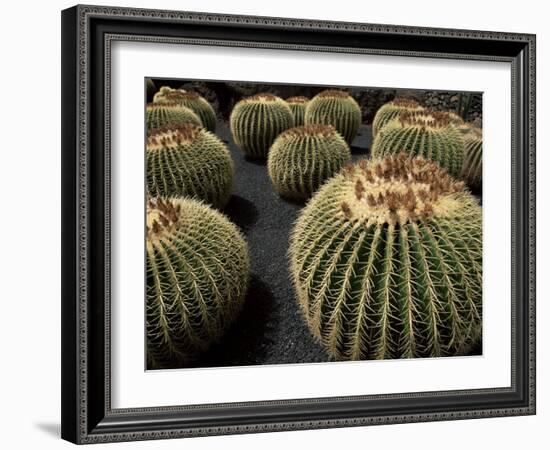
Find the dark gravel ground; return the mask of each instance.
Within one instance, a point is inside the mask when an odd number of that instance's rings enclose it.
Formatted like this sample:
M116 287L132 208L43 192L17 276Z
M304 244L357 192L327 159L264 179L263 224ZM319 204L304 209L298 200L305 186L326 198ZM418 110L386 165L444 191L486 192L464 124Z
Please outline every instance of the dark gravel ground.
M242 313L219 343L214 345L189 367L203 367L324 362L329 360L328 356L310 333L299 309L288 268L287 250L290 232L303 204L290 202L281 198L273 188L267 172L267 163L246 159L241 151L234 145L227 123L218 121L216 134L229 145L235 165L235 181L233 195L223 212L242 229L248 243L251 257L251 282ZM362 126L351 148L354 160L368 155L371 142L371 131L369 126Z

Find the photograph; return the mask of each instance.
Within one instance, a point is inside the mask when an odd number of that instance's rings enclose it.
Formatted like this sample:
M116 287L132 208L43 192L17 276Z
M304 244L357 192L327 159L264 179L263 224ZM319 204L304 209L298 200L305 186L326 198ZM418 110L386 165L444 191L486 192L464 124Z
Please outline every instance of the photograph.
M144 363L146 370L385 360L483 356L483 216L482 201L483 93L379 87L310 85L257 82L158 78L151 76L144 79L144 91L134 93L144 98L144 153L146 172L144 199L145 234Z

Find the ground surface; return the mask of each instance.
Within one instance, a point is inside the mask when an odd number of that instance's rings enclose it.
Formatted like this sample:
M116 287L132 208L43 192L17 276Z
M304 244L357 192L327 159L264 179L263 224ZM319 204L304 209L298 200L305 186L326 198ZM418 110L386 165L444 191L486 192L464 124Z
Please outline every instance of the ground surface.
M274 190L268 176L266 162L248 161L233 143L227 124L218 122L216 134L229 145L235 165L235 179L233 195L223 212L242 229L248 243L251 257L251 283L242 313L225 336L190 367L324 362L329 360L327 354L311 335L302 317L296 300L288 267L287 249L290 232L303 204L283 200ZM353 159L367 156L371 141L370 127L362 126L352 146Z

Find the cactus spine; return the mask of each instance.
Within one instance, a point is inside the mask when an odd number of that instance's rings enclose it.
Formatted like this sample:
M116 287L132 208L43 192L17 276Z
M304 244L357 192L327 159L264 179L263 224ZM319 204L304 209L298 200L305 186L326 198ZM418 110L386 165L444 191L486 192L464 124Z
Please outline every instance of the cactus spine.
M187 123L182 125L153 130L150 134L147 141L147 186L150 196L182 196L191 197L203 200L217 207L223 207L229 198L232 187L234 170L233 163L229 151L224 143L213 134L198 126Z
M321 92L311 99L306 106L305 117L305 124L307 125L316 123L334 126L338 132L342 135L348 144L351 144L356 135L362 120L361 110L357 102L347 92L333 89L329 89Z
M281 196L296 199L307 199L315 192L322 183L337 173L351 158L350 150L346 142L333 126L316 124L292 128L281 133L270 149L268 159L268 172L274 186Z
M230 116L230 126L234 142L246 155L252 158L266 158L270 147L278 135L285 130L294 126L294 119L291 109L285 101L274 95L267 93L261 93L241 100L234 107Z
M148 131L169 126L177 126L186 123L191 123L198 126L203 126L203 125L199 117L191 110L176 104L164 103L151 103L147 105L146 112L146 123Z
M464 147L464 143L461 132L451 123L451 119L447 113L430 111L427 110L421 113L402 113L399 117L392 120L379 131L374 140L371 150L373 157L380 158L389 154L395 154L403 151L412 156L422 156L437 162L453 176L459 176L462 170Z
M464 189L463 183L455 180L436 164L421 158L410 159L404 154L348 166L320 189L303 210L292 233L290 250L291 268L299 302L310 328L334 359L343 360L431 357L467 354L481 335L482 295L482 223L481 208L475 198Z
M146 325L147 331L147 359L149 368L168 368L184 365L222 336L240 310L247 290L250 266L247 245L238 229L225 216L200 202L190 199L157 197L147 201L146 269L147 273Z
M158 102L174 103L192 110L200 119L203 125L208 131L215 132L216 126L216 114L213 108L208 101L198 94L199 93L180 90L173 90L166 93L162 98L158 99Z
M461 176L472 189L480 189L482 184L482 130L478 128L472 127L468 133L464 135L465 149L464 163Z
M295 96L287 99L286 100L293 114L295 126L299 126L304 125L305 110L308 102L309 102L309 98L302 96Z
M372 135L375 137L380 129L390 121L398 117L405 112L414 112L419 113L423 111L424 109L419 103L414 100L405 98L397 98L380 107L376 113L372 125Z

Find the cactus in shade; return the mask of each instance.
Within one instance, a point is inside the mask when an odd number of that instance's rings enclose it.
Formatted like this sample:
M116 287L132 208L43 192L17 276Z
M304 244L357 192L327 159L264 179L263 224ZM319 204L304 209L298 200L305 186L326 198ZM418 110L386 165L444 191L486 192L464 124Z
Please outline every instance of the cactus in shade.
M381 128L390 121L396 118L404 112L414 112L421 113L424 109L419 103L414 100L405 98L395 98L395 99L381 106L376 113L372 125L372 135L375 137Z
M482 321L482 216L480 204L464 187L436 163L419 157L410 159L405 153L347 166L318 191L303 210L292 233L290 251L291 269L299 303L312 333L317 337L332 358L339 360L381 359L466 355L480 342Z
M216 114L213 108L208 101L198 94L199 93L186 91L179 89L181 90L173 90L166 93L163 97L158 100L159 102L174 103L188 108L197 114L204 126L208 131L215 132L216 126Z
M459 129L451 123L452 119L447 113L425 110L420 113L406 112L386 124L377 134L372 145L371 152L373 156L379 158L389 154L394 154L405 151L409 156L421 156L436 161L452 175L456 177L460 175L462 169L464 148L463 136Z
M330 89L321 92L311 99L308 103L306 107L304 122L307 125L316 123L330 125L334 126L338 132L342 135L348 144L351 144L356 135L362 120L361 110L357 102L347 92L340 90Z
M305 110L308 102L309 102L309 98L302 96L296 96L285 99L290 107L293 114L295 126L299 126L304 125Z
M168 198L156 197L147 200L146 272L147 276L146 300L147 358L149 368L171 368L185 365L222 336L241 309L247 291L250 265L247 244L236 226L221 213L196 200L172 197Z
M481 188L482 180L482 130L475 127L471 127L469 132L464 135L465 153L461 176L471 188L477 190Z
M294 126L294 120L292 112L288 104L277 96L267 93L261 93L241 100L234 107L230 116L230 126L234 142L246 155L252 158L266 158L270 147L280 133Z
M307 199L317 190L320 185L337 173L351 158L349 147L345 141L333 126L327 125L314 124L292 128L283 132L277 138L270 149L268 157L268 172L274 186L282 197L297 199Z
M154 129L163 128L167 126L175 126L187 123L191 123L198 126L203 126L203 125L199 117L190 109L176 104L162 103L151 103L147 105L146 112L146 121L147 129L149 132Z
M193 124L187 123L182 125L153 130L148 136L146 157L147 171L147 188L150 196L176 196L197 198L220 208L224 206L230 196L233 182L234 168L229 151L224 143L212 133Z
M146 95L147 101L150 101L153 97L156 91L156 87L152 79L150 78L146 78Z

